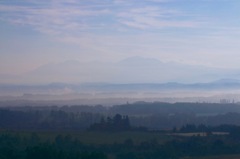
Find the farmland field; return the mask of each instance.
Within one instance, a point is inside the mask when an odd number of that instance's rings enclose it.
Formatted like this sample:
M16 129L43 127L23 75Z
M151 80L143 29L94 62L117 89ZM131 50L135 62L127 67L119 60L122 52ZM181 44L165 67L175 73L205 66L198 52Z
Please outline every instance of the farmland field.
M56 138L55 137L60 135L63 136L68 136L72 138L73 139L77 139L82 142L80 143L87 144L92 144L97 145L106 144L123 143L127 140L130 139L134 142L133 143L137 145L143 142L148 141L154 141L158 143L162 144L172 139L173 139L173 137L162 133L152 132L126 132L128 131L122 132L100 132L78 131L80 132L72 131L61 131L63 132L55 131L40 131L36 132L32 131L25 131L21 132L15 131L17 132L12 132L9 134L15 135L19 135L23 136L27 138L31 137L32 134L37 134L38 137L43 141L52 141ZM5 134L6 132L9 133L8 131L2 131L0 134L1 135Z

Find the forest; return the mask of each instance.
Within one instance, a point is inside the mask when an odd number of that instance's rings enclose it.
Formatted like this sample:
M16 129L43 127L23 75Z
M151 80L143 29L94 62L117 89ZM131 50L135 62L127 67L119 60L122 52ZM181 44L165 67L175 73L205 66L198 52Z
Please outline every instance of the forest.
M117 114L127 117L133 127L146 127L152 130L168 130L174 127L179 128L187 124L192 124L199 125L203 124L209 126L216 126L224 124L233 125L240 125L240 105L237 103L228 103L224 104L210 103L163 103L157 102L153 103L141 102L136 102L136 103L120 105L115 105L111 107L107 107L99 105L94 106L86 105L42 106L16 106L0 107L0 125L2 129L20 129L51 130L85 130L93 124L98 122L103 119L107 120L107 117L112 117Z
M147 158L172 159L193 159L197 158L202 159L214 157L232 158L228 156L240 156L240 118L239 105L232 103L221 104L211 103L154 103L139 102L130 104L118 105L110 107L105 107L100 105L92 106L85 105L63 106L54 106L34 107L30 106L18 107L0 107L0 159L7 159L17 158L21 159L39 158L51 159L93 159L143 159Z

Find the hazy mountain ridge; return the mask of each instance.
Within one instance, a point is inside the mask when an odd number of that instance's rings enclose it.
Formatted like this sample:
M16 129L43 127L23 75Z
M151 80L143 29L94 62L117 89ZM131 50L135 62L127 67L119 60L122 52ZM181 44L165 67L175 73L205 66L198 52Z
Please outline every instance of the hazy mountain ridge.
M137 57L132 57L115 63L95 62L90 62L82 63L76 60L59 63L55 63L44 65L32 71L25 74L6 77L0 76L1 83L5 83L4 78L10 84L0 84L0 101L12 100L21 101L20 103L27 103L23 100L40 101L54 101L52 103L63 103L102 104L114 104L139 101L140 100L151 101L180 102L178 101L188 102L207 101L218 102L222 99L227 99L240 101L240 81L238 77L238 70L232 69L209 68L204 66L192 66L178 63L168 62L162 62L156 59ZM22 81L23 84L16 83L16 81ZM40 81L44 83L39 85Z
M162 62L156 59L139 57L131 57L118 62L113 63L107 62L87 62L83 63L75 60L58 63L47 64L40 67L24 74L12 76L0 75L0 83L20 83L31 84L44 83L44 84L56 82L63 83L97 83L101 82L108 83L165 83L169 82L192 83L207 82L216 80L221 79L226 77L235 79L239 79L239 74L240 70L232 69L228 69L212 68L204 66L194 65L190 65L173 62Z
M166 90L172 90L170 89L176 90L180 89L181 90L183 89L188 90L195 89L193 90L197 90L226 89L238 89L240 86L240 80L230 79L222 79L207 83L197 83L187 84L175 82L159 83L121 83L117 84L111 83L84 83L80 84L60 83L55 83L38 85L38 84L33 85L29 85L25 84L26 85L18 84L0 84L0 88L5 91L8 90L32 90L37 89L41 90L45 90L49 89L54 90L60 89L58 90L65 89L70 89L76 92L85 91L89 90L90 91L124 91L151 90L159 90L157 91Z

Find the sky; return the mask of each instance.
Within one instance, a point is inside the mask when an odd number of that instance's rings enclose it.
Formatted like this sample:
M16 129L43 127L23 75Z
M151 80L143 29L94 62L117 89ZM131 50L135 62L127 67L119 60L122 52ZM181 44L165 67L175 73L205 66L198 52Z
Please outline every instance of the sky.
M193 65L199 65L226 68L240 68L240 0L40 0L0 0L0 74L19 74L30 71L43 65L50 63L56 63L71 60L77 60L83 62L93 61L112 62L116 62L130 57L137 56L157 59L163 62L175 62Z

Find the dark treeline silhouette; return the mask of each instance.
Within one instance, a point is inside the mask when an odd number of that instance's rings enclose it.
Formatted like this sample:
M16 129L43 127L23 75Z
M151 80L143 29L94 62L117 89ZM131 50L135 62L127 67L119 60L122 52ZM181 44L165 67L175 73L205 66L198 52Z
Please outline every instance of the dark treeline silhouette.
M202 157L214 155L219 155L240 154L240 141L239 126L235 133L224 136L215 136L211 135L204 137L199 136L185 137L180 136L171 138L164 142L159 142L155 140L148 140L137 143L132 140L131 136L123 142L119 143L115 142L114 143L94 144L89 144L83 143L77 138L71 135L61 135L50 133L48 137L46 137L46 131L43 136L39 136L40 132L28 134L25 132L12 133L8 132L1 132L0 137L0 159L11 159L15 158L20 159L59 159L109 159L113 158L118 159L137 159L141 158L146 159L180 159L184 157Z
M116 114L113 118L109 117L108 116L106 120L103 116L101 119L100 123L94 123L94 124L90 126L89 130L94 131L126 131L131 130L130 122L128 116L123 116L119 114Z
M69 113L66 112L61 110L41 111L37 110L26 111L14 110L0 110L0 129L6 129L35 130L40 130L38 129L47 130L82 130L86 129L90 125L97 121L99 121L102 115L97 113L96 114L92 113L85 112Z
M20 159L94 159L107 159L107 155L97 150L100 150L96 147L88 146L89 145L84 145L77 139L73 139L70 135L66 136L56 135L51 142L40 138L37 133L33 133L27 137L20 133L16 134L8 133L4 133L0 135L0 159L14 159L12 158Z
M141 158L154 159L181 159L184 157L201 157L213 155L219 155L240 154L240 115L236 110L234 113L226 111L229 106L235 107L239 105L229 105L213 104L217 107L221 107L221 111L213 113L212 108L210 109L211 104L198 109L203 109L201 113L197 113L192 109L197 106L201 106L201 104L195 103L181 103L175 104L153 103L142 103L129 104L111 107L95 106L32 107L24 107L0 108L0 159L10 159L14 158L23 159L37 158L53 159L57 158L62 159L86 159L90 158L99 159L137 159ZM175 134L193 133L196 132L205 132L209 134L205 136L183 136ZM83 142L83 138L78 137L80 133L89 139L93 140L92 143ZM147 136L145 140L135 141L134 136L130 134L134 134L138 139L143 134ZM97 138L101 137L102 134L106 134L105 142L98 143ZM121 136L121 133L125 134L125 141L118 141L115 139ZM213 132L227 132L227 135L214 135ZM152 137L154 134L161 137L160 141ZM117 134L114 138L106 138L112 134ZM141 131L141 126L149 128ZM90 133L95 135L93 139L89 135ZM112 140L110 143L106 140ZM182 105L183 109L179 109ZM218 112L226 112L221 114Z
M146 127L153 130L171 129L174 127L179 128L183 125L189 124L213 126L225 124L240 125L240 105L236 104L229 104L189 103L177 103L173 104L167 103L154 103L138 102L136 103L116 106L108 107L104 107L100 105L94 106L80 105L70 106L30 107L32 106L20 107L10 107L0 108L0 129L44 129L46 130L51 129L85 130L91 125L99 122L103 117L109 128L110 123L108 123L107 116L113 116L116 114L120 114L128 117L133 127Z
M185 124L187 125L183 125L181 128L177 129L174 127L172 130L172 132L185 133L198 133L203 132L212 134L210 133L215 132L226 132L230 134L228 135L233 135L237 132L240 132L240 126L234 125L230 125L226 124L215 126L207 126L203 124L198 125L192 124Z
M128 103L126 104L113 106L108 109L111 113L115 114L117 113L121 114L134 115L143 115L160 114L164 114L181 113L190 114L205 115L224 114L229 112L233 112L240 113L240 104L236 103L223 103L225 104L219 103L174 103L154 102L148 102L141 101L130 104Z
M114 105L110 107L105 107L101 105L92 106L86 105L75 105L67 106L69 105L59 106L27 106L23 107L23 106L19 107L15 106L8 106L7 101L6 103L6 107L0 107L2 108L6 108L6 109L26 111L37 110L41 111L60 110L67 112L83 112L100 113L117 114L117 113L125 115L142 115L163 114L182 113L186 113L190 114L191 113L199 115L204 115L225 114L231 112L233 112L240 113L240 104L238 103L223 103L225 104L217 103L175 103L153 102L139 102L141 101L133 103L129 104L130 103L119 105Z

